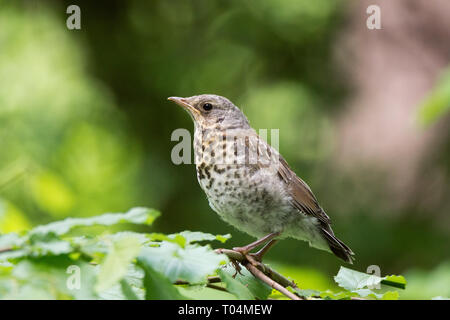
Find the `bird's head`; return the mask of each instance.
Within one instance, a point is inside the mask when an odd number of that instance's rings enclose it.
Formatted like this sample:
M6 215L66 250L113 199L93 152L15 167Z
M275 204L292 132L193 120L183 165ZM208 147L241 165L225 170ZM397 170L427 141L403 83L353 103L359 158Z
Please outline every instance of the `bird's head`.
M225 129L239 128L246 129L250 127L247 119L240 109L234 105L231 101L224 97L211 94L204 94L185 98L177 97L169 97L168 100L175 102L186 110L190 114L194 121L196 126L201 128L218 127Z

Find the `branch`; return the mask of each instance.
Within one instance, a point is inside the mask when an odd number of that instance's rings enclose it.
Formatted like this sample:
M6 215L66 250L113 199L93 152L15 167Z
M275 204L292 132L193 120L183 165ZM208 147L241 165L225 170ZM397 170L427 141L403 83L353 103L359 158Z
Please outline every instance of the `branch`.
M222 287L212 284L207 284L206 287L222 291L227 292L229 291L226 288Z
M244 255L239 252L233 250L225 249L216 249L215 252L227 255L230 259L238 261L240 263L250 272L257 278L258 278L267 284L271 287L277 290L281 293L293 300L306 300L305 298L298 296L286 289L287 287L298 288L296 284L292 281L288 279L276 271L264 264L255 260L251 255ZM350 300L367 300L367 299L359 297L351 297ZM215 278L219 278L218 281L220 281L220 277L213 277ZM208 277L208 282L210 279Z
M252 264L249 262L243 265L253 274L253 275L261 280L267 284L271 287L277 290L286 296L292 299L293 300L302 300L298 296L292 293L280 284L272 279L273 278L270 278L260 270Z
M211 276L207 278L208 284L211 284L218 283L222 282L221 278L218 276ZM193 284L189 282L184 280L178 280L173 283L176 285L191 285Z
M216 252L220 254L225 254L231 259L239 262L254 276L286 296L293 300L303 300L299 297L285 288L291 286L289 287L297 288L296 284L269 267L257 261L249 255L243 255L239 252L227 249L217 249ZM221 287L213 284L223 281L219 276L213 276L207 278L208 283L205 285L210 288L223 291L228 292L226 288ZM193 285L192 283L182 280L178 280L173 283L176 285Z
M301 298L293 293L286 289L288 287L297 288L296 284L277 272L266 265L262 263L257 261L250 255L244 255L239 252L233 250L225 249L217 249L216 252L220 254L226 254L230 259L235 260L242 264L245 268L257 278L264 282L289 298L293 300L301 300Z

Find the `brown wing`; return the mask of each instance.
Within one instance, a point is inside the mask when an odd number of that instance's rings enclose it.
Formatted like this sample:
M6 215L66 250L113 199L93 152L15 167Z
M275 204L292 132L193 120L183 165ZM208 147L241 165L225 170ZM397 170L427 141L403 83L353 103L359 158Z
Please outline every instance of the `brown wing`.
M292 197L292 205L302 212L308 215L314 216L322 222L328 224L331 222L329 217L327 215L319 205L316 198L307 184L302 180L292 171L287 163L284 158L280 154L279 158L280 164L279 162L278 174L287 185L289 192Z
M331 228L331 220L320 206L317 200L308 185L293 172L283 157L273 150L268 144L258 142L258 156L264 156L262 152L265 148L269 154L264 155L273 160L272 156L278 156L279 160L278 173L279 177L286 183L287 189L292 198L291 202L292 206L304 214L318 219L319 223L318 229L328 244L331 251L337 256L347 262L352 263L354 254L351 249L335 236ZM245 146L249 148L250 144Z
M316 217L320 222L320 231L327 242L332 252L337 256L349 263L353 263L353 256L354 254L351 249L335 236L330 226L331 220L319 205L314 195L308 185L295 174L290 168L285 160L280 155L279 158L280 164L278 169L278 173L282 180L287 184L289 193L292 197L292 205L305 214Z

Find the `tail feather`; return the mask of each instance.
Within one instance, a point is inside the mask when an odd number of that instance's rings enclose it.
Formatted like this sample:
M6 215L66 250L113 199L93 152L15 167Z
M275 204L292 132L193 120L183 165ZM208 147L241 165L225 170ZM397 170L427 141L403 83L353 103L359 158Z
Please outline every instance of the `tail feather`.
M335 236L333 232L329 226L325 227L327 228L321 228L322 233L327 242L329 246L331 251L338 257L347 262L351 264L353 264L354 257L354 253L353 252L349 247L336 237Z

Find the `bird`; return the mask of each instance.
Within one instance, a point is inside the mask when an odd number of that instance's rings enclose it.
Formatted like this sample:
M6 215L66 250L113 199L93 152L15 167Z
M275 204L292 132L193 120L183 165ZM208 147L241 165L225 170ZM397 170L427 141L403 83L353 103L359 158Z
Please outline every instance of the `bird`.
M212 94L203 94L189 97L169 97L168 99L180 106L189 113L194 123L194 156L198 182L206 195L210 206L224 221L257 240L245 246L232 248L244 255L250 254L259 261L279 239L292 238L309 242L310 247L328 251L348 263L353 263L354 253L347 245L336 237L331 227L331 220L320 205L308 184L297 176L280 153L257 134L242 111L227 98ZM251 253L255 248L264 245L257 253Z

